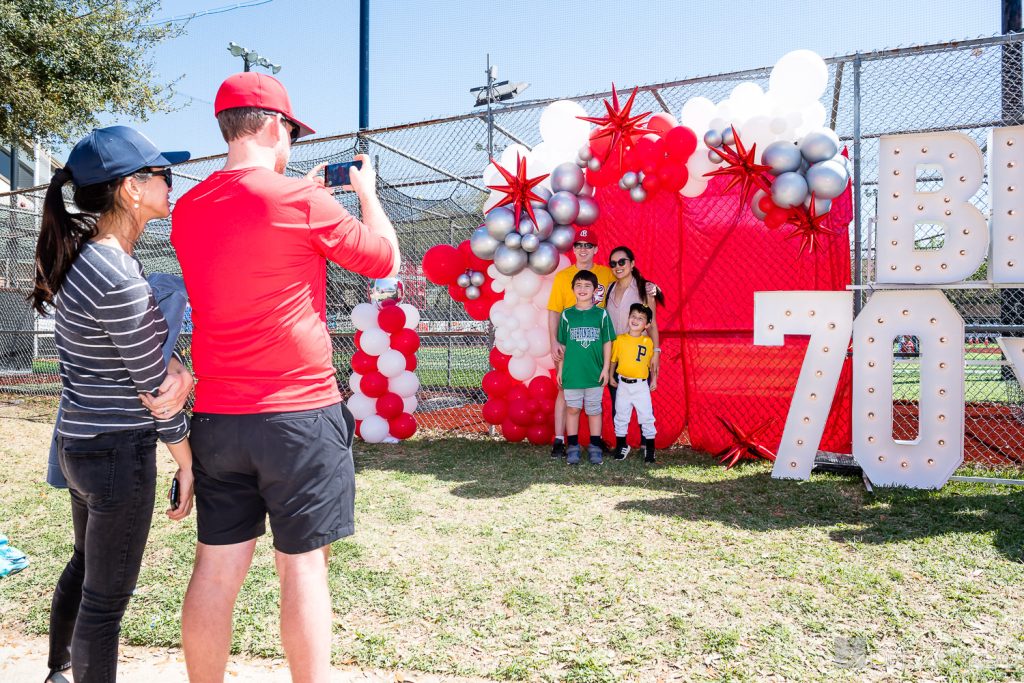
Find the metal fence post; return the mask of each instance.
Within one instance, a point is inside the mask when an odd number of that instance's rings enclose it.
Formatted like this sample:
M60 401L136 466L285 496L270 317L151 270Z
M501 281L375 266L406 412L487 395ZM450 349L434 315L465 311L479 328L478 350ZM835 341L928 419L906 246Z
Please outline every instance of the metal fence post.
M853 117L854 161L854 199L855 203L854 224L854 243L855 247L853 280L855 286L859 287L862 283L864 254L862 248L863 241L862 228L862 189L861 178L862 156L861 121L861 91L860 86L862 59L859 52L854 56ZM861 291L858 287L855 291L854 300L854 315L859 314L862 304L862 296Z

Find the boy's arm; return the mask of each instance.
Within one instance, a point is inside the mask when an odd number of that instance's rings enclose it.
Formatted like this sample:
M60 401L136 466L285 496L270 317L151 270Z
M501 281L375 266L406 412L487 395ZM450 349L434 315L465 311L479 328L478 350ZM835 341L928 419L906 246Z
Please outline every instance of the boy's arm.
M610 341L606 341L603 345L603 366L600 378L601 385L602 387L607 385L609 381L609 373L612 343Z
M189 515L193 504L194 481L192 470L192 453L188 439L184 439L178 442L167 445L169 451L178 465L178 469L175 475L179 485L179 503L177 508L169 508L166 513L169 518L176 521L180 521Z

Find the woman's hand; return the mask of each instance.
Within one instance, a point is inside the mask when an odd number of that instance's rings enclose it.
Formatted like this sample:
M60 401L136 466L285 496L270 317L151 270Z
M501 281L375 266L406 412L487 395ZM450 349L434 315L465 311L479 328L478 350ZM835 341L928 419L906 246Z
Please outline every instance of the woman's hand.
M652 299L658 295L659 289L658 285L652 282L648 281L646 284L646 296L648 299Z
M660 367L660 363L661 351L657 350L652 353L652 356L650 362L650 371L651 375L656 375Z
M177 358L172 358L168 366L167 376L159 388L157 398L149 394L140 394L141 401L156 419L166 419L174 415L182 410L194 385L194 380L187 368L179 362Z
M552 360L556 363L560 363L564 358L565 350L565 346L560 343L556 342L551 348Z
M194 480L191 468L179 468L175 474L175 478L178 482L179 502L177 509L169 507L165 514L172 520L180 521L189 515L192 509L194 489ZM170 492L167 497L170 498Z

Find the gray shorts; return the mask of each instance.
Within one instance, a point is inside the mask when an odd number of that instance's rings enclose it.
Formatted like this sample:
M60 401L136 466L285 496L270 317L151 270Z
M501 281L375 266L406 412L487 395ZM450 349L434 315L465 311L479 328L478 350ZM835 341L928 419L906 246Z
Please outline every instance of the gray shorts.
M599 386L597 387L582 389L565 389L564 394L566 405L573 408L584 409L588 416L594 416L602 414L602 400L604 391L604 387Z

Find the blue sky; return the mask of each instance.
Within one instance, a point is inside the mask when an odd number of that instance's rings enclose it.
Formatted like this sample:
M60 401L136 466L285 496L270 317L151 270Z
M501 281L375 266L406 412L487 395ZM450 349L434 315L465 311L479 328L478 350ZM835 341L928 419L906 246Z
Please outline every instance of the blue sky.
M502 79L530 82L525 99L571 95L607 90L613 81L620 87L771 65L790 49L809 48L824 56L996 34L1000 28L1000 0L859 0L855 2L745 1L692 2L683 0L570 2L511 0L490 3L453 0L371 0L371 84L370 125L374 127L468 112L473 101L467 90L484 82L485 56L489 51ZM149 121L118 120L139 127L165 149L190 149L195 157L224 151L212 112L212 100L222 78L242 68L242 61L226 51L229 40L254 49L284 67L278 77L288 86L297 114L322 134L349 132L358 126L358 0L274 0L264 4L197 17L187 23L184 34L160 46L152 56L161 79L178 81L175 113L153 115ZM237 4L231 0L165 0L157 18L163 19Z

